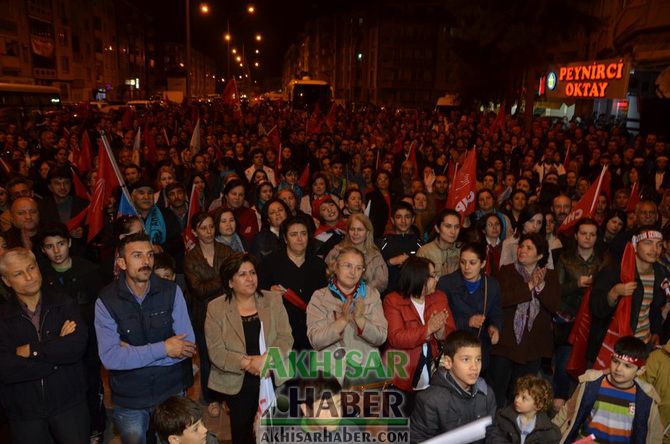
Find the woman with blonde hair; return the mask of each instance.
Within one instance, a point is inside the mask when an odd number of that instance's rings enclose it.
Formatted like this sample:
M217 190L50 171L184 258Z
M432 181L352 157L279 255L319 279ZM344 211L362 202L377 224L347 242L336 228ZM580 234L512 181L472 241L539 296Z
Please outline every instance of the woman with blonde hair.
M363 214L358 213L350 216L346 223L345 236L344 240L334 247L328 254L325 259L331 273L333 273L336 260L343 248L349 247L353 247L363 253L367 266L363 277L368 285L374 287L381 293L385 292L388 282L388 267L374 241L374 235L373 226L369 218Z
M167 197L165 192L165 188L170 184L176 182L176 175L174 170L170 165L165 165L160 167L157 173L156 178L156 186L154 196L154 201L159 207L166 208L168 207Z

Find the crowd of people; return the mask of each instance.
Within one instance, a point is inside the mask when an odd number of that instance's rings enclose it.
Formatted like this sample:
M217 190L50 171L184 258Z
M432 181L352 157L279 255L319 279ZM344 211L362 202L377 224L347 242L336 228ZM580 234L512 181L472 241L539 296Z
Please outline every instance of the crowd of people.
M670 147L652 133L634 136L619 127L602 127L589 120L537 118L525 123L516 116L478 112L441 113L387 107L333 108L331 119L293 110L284 103L258 103L237 109L217 102L102 113L87 109L42 116L0 128L1 182L0 191L0 397L14 443L95 443L112 424L124 444L161 441L173 443L211 442L197 405L183 397L198 377L201 403L209 416L230 415L233 444L257 441L255 422L264 385L304 387L305 381L266 372L267 350L360 354L363 363L369 354L406 353L406 371L380 383L339 378L333 384L342 389L367 386L403 394L402 414L410 418L411 442L419 442L487 415L495 417L485 440L492 443L571 442L593 434L596 442L660 442L670 421L670 303ZM104 179L98 167L104 144L97 144L103 134L108 141L124 183L102 207L105 223L97 232L82 214ZM445 203L468 149L477 149L475 210L465 216ZM630 332L613 346L603 367L598 360L611 320L626 297L632 302L626 319ZM558 230L607 165L608 185L600 188L589 217L581 217L571 230ZM576 320L590 314L584 355L586 373L578 379L570 370ZM621 260L629 242L635 244L633 281L622 279ZM107 419L101 371L108 376L113 411ZM133 212L118 208L126 192Z

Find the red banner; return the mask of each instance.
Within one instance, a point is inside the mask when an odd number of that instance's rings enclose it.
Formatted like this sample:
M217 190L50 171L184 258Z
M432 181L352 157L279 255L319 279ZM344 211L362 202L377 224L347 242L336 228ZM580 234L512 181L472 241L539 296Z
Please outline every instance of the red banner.
M607 166L604 166L598 179L598 180L593 183L577 204L568 215L559 228L558 232L566 232L573 228L576 223L581 219L585 217L593 217L598 197L605 181L605 177L607 172Z
M452 188L449 190L446 205L446 207L454 209L461 214L461 219L474 212L475 206L476 180L476 149L473 148L468 152L464 161L463 165L458 172Z

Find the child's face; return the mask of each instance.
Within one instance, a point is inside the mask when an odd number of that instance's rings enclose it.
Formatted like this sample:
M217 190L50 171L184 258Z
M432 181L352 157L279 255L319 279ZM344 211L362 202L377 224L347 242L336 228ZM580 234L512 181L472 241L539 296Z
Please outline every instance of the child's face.
M639 367L634 364L621 360L613 355L610 366L610 377L613 384L620 387L628 387L635 377L641 375L644 371L644 367Z
M201 419L195 423L187 427L184 431L180 436L171 435L169 438L169 444L206 444L207 436L208 431Z
M527 390L524 390L518 393L517 393L514 399L514 407L516 412L520 414L536 413L538 410L534 400Z
M176 276L175 275L174 271L166 268L158 268L154 270L154 273L158 276L162 278L170 281L174 281Z
M462 347L458 349L453 358L445 356L443 364L446 369L450 371L456 382L460 384L462 388L467 388L475 384L479 376L482 365L482 356L480 347Z

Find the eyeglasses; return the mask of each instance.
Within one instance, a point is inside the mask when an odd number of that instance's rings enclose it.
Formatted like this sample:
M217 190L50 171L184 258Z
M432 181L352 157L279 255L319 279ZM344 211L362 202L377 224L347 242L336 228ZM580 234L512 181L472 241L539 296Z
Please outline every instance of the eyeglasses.
M356 265L346 262L342 262L338 264L344 269L348 271L353 270L358 273L362 273L365 271L365 267L361 265Z

